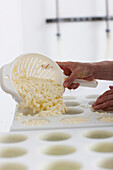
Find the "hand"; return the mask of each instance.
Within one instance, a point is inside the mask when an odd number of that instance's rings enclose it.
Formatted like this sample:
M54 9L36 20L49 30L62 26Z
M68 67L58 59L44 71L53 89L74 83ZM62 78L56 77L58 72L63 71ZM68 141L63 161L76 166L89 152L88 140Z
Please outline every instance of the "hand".
M94 109L95 110L101 110L101 109L105 111L113 111L113 86L109 86L110 90L107 91L100 96L98 97L96 101L92 106Z
M67 87L69 89L75 89L79 87L79 83L73 83L74 80L78 78L80 79L84 79L90 81L94 80L93 71L93 65L91 63L87 63L71 62L56 62L64 72L65 75L68 76L69 76L64 82L63 84L65 88Z

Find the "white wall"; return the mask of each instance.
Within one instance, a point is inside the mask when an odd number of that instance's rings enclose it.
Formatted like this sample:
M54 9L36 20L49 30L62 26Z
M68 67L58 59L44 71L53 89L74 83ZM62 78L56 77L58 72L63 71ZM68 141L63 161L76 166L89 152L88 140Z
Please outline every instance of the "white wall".
M20 53L23 53L23 41L22 30L21 5L21 0L0 0L0 67L3 65L8 63L12 61L16 56L20 55ZM0 89L0 131L7 131L10 127L11 121L13 117L15 107L15 103L13 99L12 99L10 95L8 95Z
M23 24L24 46L24 52L39 52L47 55L51 57L55 60L61 59L64 60L90 61L101 60L105 59L106 43L106 34L105 32L106 26L105 22L99 22L77 23L61 23L60 27L61 31L61 38L60 42L57 42L56 35L56 24L46 24L45 21L46 18L55 18L55 0L22 0L22 12ZM60 6L60 17L93 16L105 16L105 0L59 0ZM113 59L113 20L110 24L111 32L111 43L110 55L109 59ZM110 14L113 15L113 1L109 0ZM60 50L58 51L59 46L60 46Z
M61 37L60 41L57 41L56 34L56 24L49 24L45 23L45 18L52 18L56 17L55 0L0 0L0 61L0 66L13 60L14 58L22 53L31 52L39 52L49 56L55 60L65 60L88 61L102 60L105 58L106 44L106 34L105 32L106 26L105 22L71 23L61 23L60 25L61 33ZM60 10L60 17L94 16L105 16L105 0L59 0ZM111 38L110 59L113 59L113 21L110 22L111 34ZM113 15L113 1L109 0L110 15Z
M0 0L0 66L1 66L12 61L13 59L21 53L23 53L23 42L22 29L21 6L21 0Z

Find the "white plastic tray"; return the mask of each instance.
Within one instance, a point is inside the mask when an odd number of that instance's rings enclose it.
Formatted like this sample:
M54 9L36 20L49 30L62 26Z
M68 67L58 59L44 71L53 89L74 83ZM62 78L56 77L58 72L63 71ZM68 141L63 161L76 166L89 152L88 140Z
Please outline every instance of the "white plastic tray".
M64 102L66 103L68 109L68 113L64 115L56 117L48 117L44 118L42 117L26 116L22 116L20 120L16 120L16 115L14 118L11 128L12 131L19 130L29 130L44 129L48 129L69 128L88 127L94 127L108 126L112 126L113 124L113 122L102 122L98 120L100 118L104 116L113 116L113 112L95 112L92 110L90 102L94 102L99 95L98 93L92 93L90 92L86 94L86 92L83 93L79 91L79 95L77 91L75 92L71 92L67 91L69 92L65 92L64 98ZM60 120L61 120L68 117L84 117L82 118L88 119L88 121L83 123L67 124L61 123ZM25 120L30 120L33 119L44 119L49 120L49 123L48 123L44 125L32 126L24 125L21 123ZM19 110L16 108L15 112L21 112L23 111ZM70 109L73 110L73 114L70 114ZM72 106L72 104L79 104L76 106ZM79 114L79 111L83 112Z
M95 130L97 131L101 130L106 131L113 132L113 127L103 127L99 128L78 128L74 129L50 130L40 131L42 130L36 131L30 131L12 132L8 133L8 135L12 134L23 135L27 137L27 140L16 143L0 143L0 154L2 149L13 147L16 147L23 148L27 150L26 154L22 156L11 158L1 158L1 153L0 156L0 165L6 164L9 163L17 163L25 165L28 168L25 170L48 170L47 167L50 164L57 161L71 161L78 162L82 166L81 170L103 170L98 165L100 160L101 161L108 158L113 158L113 152L105 152L107 153L101 152L95 152L90 150L89 147L93 144L95 144L109 142L113 143L113 136L108 138L98 139L87 138L82 135L86 132L90 132ZM58 156L52 155L47 155L43 153L42 152L43 149L52 146L57 146L55 145L71 146L77 149L74 153L73 153L65 155L56 155ZM46 134L47 135L51 133L55 133L56 132L65 133L70 135L70 138L66 140L58 141L45 141L41 139L42 135ZM0 134L3 138L6 134ZM107 169L103 169L104 170L106 170ZM61 170L63 169L58 169Z

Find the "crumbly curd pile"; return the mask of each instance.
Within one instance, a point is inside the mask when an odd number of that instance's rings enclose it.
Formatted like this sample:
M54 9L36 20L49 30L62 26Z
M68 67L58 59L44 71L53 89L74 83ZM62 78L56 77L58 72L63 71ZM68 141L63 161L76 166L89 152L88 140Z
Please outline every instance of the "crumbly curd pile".
M51 116L55 116L63 114L66 112L66 107L64 103L63 102L62 93L63 95L63 87L58 84L54 81L49 79L42 79L34 77L30 77L28 78L20 78L17 80L13 80L15 88L16 88L21 97L22 97L23 101L18 104L18 107L22 109L24 109L28 108L33 110L33 113L36 113L37 116L43 116L41 117Z

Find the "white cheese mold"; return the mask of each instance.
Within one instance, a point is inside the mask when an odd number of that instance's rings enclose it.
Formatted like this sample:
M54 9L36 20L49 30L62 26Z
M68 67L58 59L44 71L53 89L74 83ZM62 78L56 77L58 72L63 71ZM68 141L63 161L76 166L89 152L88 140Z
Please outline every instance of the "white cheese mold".
M90 94L92 93L85 94L81 92L81 94L79 91L79 95L77 92L69 92L69 91L65 93L63 97L63 100L67 108L67 112L65 114L52 117L53 116L44 117L44 115L41 117L38 116L38 113L37 115L33 115L31 110L27 109L26 110L18 109L16 106L15 114L16 112L11 128L12 131L21 130L26 130L45 129L56 129L63 128L61 129L68 128L74 128L87 127L91 127L112 126L113 124L113 110L112 112L96 111L93 110L91 105L94 103L99 95L99 93Z
M91 127L89 128L81 128L63 129L49 130L41 131L43 130L33 131L20 131L16 132L4 133L0 134L0 170L71 170L90 170L88 169L95 170L104 170L113 169L113 127Z

